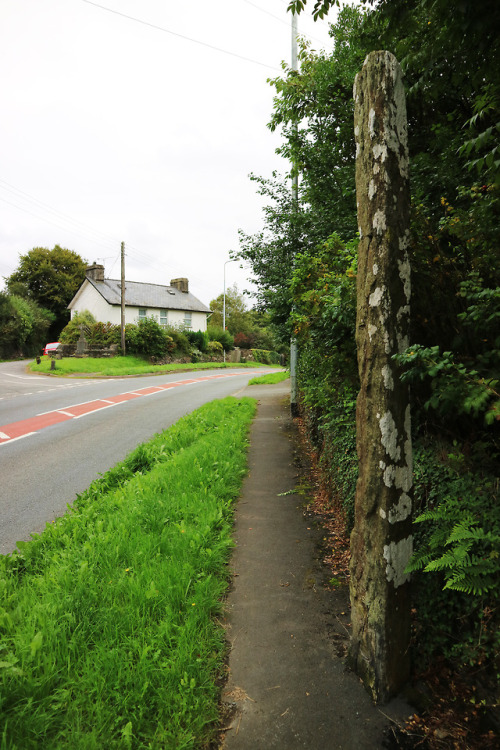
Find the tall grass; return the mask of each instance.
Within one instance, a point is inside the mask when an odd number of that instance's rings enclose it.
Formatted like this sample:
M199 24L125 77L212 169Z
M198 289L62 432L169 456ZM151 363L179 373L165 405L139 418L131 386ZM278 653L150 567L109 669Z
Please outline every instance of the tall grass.
M47 356L42 357L39 365L34 361L30 366L31 372L49 373L53 375L90 374L97 376L117 376L151 374L157 374L180 371L203 370L227 368L238 368L261 367L261 363L221 363L217 362L193 363L175 363L159 365L155 365L139 357L128 355L105 358L95 358L91 357L79 358L72 357L55 360L55 370L51 370L51 358Z
M207 404L143 446L81 494L69 512L28 543L21 544L21 551L0 559L0 744L1 750L137 748L201 749L212 738L218 711L218 682L224 653L224 634L216 622L227 581L227 563L231 549L232 505L246 470L247 431L255 410L255 400L230 398Z
M290 377L289 371L278 371L280 372L271 373L261 376L253 378L249 381L248 385L275 384L284 381Z

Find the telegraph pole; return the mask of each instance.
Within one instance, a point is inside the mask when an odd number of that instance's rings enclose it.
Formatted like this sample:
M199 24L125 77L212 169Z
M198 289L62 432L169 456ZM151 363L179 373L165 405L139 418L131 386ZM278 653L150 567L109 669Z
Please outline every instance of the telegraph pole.
M120 328L121 332L121 343L122 355L126 355L125 330L125 243L121 241L121 324Z
M297 343L295 337L292 335L290 346L290 378L291 382L290 405L290 412L292 417L298 416L298 404L296 375L297 359ZM291 65L292 71L298 71L297 40L298 28L297 17L296 13L292 13L292 30ZM298 211L298 173L295 162L292 165L292 186L293 208L294 213ZM293 248L294 255L297 248ZM292 268L294 264L294 260L292 258Z

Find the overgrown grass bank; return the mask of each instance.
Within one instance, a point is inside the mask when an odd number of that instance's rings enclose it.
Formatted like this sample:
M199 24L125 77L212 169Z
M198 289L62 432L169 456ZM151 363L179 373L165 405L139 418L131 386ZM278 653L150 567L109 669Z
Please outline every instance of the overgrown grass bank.
M105 748L201 748L213 737L218 713L218 682L224 657L224 634L215 621L227 583L227 564L231 549L232 506L246 471L247 434L255 409L255 400L229 398L207 404L146 444L139 446L126 460L100 478L77 499L71 511L14 554L0 558L0 747L4 750L39 748L98 750Z
M248 385L274 384L284 381L290 377L290 373L287 371L279 371L281 372L271 373L258 377L253 378L249 381Z
M94 358L90 357L80 358L70 357L55 361L55 370L51 370L51 358L47 356L42 357L39 366L35 361L29 366L32 372L48 373L61 376L76 374L85 374L99 376L119 376L149 374L157 374L180 371L219 369L224 368L244 368L261 367L261 363L256 362L246 363L221 363L217 362L177 363L158 365L152 364L139 357L128 355L105 358Z

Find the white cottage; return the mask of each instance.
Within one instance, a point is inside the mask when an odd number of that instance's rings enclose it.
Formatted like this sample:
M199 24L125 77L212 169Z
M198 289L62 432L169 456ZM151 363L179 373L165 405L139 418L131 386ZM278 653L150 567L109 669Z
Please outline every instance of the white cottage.
M125 281L125 323L135 323L142 318L154 316L162 326L184 327L185 329L207 331L207 318L211 311L189 292L187 278L172 279L169 286L129 281ZM86 269L86 279L68 306L72 318L75 313L87 310L93 314L97 321L108 322L119 325L121 321L121 281L104 278L104 266L95 263Z

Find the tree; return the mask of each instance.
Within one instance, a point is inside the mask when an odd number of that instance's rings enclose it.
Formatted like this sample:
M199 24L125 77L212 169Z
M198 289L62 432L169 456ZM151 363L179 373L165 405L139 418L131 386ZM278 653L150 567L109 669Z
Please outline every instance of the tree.
M239 332L247 333L250 329L250 322L248 313L243 296L238 290L236 283L226 289L225 302L225 320L226 328L233 336ZM220 294L219 296L210 302L210 308L212 312L210 319L210 325L221 328L223 327L224 294Z
M52 335L58 335L60 331L68 320L69 314L67 310L67 306L85 279L86 262L76 252L56 246L52 249L37 247L20 256L19 266L10 276L5 278L8 291L33 301L54 314L56 319L51 329Z
M40 353L46 341L47 332L54 318L50 312L39 307L34 301L13 295L9 295L4 292L0 292L0 357L30 356Z
M354 142L352 88L355 75L361 66L367 50L362 37L364 14L359 8L345 7L339 14L337 21L331 28L333 52L318 54L310 51L303 42L300 49L301 72L294 71L284 66L284 75L271 81L276 90L273 112L269 126L272 130L281 129L284 144L277 151L291 161L291 174L299 173L298 206L293 199L289 179L273 174L271 179L251 176L258 184L260 195L270 201L264 210L265 226L261 232L252 236L240 231L240 246L238 257L245 260L252 268L258 285L258 308L269 311L282 339L289 338L291 331L289 316L292 304L290 281L294 265L294 258L303 253L315 254L319 246L335 233L345 242L353 238L357 230L354 179L355 146Z
M314 0L314 4L312 13L315 21L319 18L323 19L330 9L335 5L339 6L340 4L339 0ZM298 14L302 11L307 3L307 0L291 0L287 9L290 12Z

